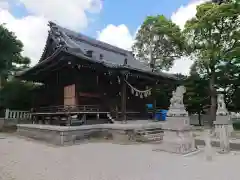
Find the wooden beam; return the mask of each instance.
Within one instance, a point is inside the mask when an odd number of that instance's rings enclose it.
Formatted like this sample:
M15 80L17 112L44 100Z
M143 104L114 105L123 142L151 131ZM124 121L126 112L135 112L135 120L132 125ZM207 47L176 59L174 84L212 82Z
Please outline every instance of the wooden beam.
M126 89L127 85L126 87L125 76L125 74L123 73L121 77L121 117L122 121L126 121L127 120L126 115L126 102L127 96L126 92L127 93Z
M37 72L31 74L33 75L37 75L41 72L46 71L48 71L52 68L57 66L57 64L58 66L61 61L62 63L62 58L60 59L56 59L56 61L52 62L50 63L52 64L44 65L46 66L41 69L35 71Z
M152 101L153 105L153 111L152 115L153 115L152 119L155 120L156 112L156 84L154 84L152 88L152 97L153 103Z

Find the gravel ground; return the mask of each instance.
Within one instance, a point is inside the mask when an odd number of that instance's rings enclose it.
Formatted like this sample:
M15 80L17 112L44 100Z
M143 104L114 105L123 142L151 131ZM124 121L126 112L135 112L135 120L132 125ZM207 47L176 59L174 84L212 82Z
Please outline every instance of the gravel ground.
M78 145L67 147L53 147L45 144L16 137L0 134L0 180L176 180L239 180L239 171L240 153L233 153L226 155L215 155L212 162L206 161L203 153L186 157L179 155L152 151L154 145L145 144L125 145L120 145L108 143L93 143Z

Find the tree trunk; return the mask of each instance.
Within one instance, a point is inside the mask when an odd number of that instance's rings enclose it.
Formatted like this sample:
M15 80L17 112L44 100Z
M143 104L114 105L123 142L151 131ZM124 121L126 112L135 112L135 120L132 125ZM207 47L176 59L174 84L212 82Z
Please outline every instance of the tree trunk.
M210 117L209 121L210 121L209 123L210 127L213 127L213 123L216 119L216 110L217 100L216 96L215 81L215 72L212 72L210 76L209 87L210 85L210 96L211 100L210 113Z

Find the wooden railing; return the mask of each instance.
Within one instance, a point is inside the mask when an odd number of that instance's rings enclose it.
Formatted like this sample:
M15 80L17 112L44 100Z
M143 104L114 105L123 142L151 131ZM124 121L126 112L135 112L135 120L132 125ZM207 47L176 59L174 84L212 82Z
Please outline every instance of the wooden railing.
M34 110L31 112L81 112L79 111L84 112L99 112L100 110L100 106L96 105L82 105L74 106L66 105L68 106L64 105L59 105L61 106L53 106L41 107Z

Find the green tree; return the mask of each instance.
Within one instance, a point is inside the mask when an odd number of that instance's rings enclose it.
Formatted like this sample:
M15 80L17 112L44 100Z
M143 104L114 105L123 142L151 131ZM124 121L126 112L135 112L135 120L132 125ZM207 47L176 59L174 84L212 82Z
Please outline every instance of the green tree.
M7 80L8 76L14 74L14 72L21 70L24 68L28 67L29 63L30 63L30 59L25 57L22 57L21 53L22 51L23 45L20 40L17 39L13 32L10 32L4 25L0 25L0 88L2 83L1 82Z
M212 0L213 3L219 3L217 4L228 3L240 3L240 0Z
M234 59L226 63L218 65L217 67L216 78L216 82L217 88L222 90L225 95L225 99L227 106L228 109L231 110L236 109L235 105L232 100L233 96L236 96L236 91L240 86L240 82L239 78L240 74L239 67L240 69L240 59Z
M217 104L216 99L216 77L219 65L228 63L234 60L239 57L240 43L240 33L239 29L240 25L240 6L234 3L223 3L219 4L208 2L197 7L196 17L188 21L185 26L184 34L186 39L187 39L188 49L196 63L196 64L202 71L209 80L209 86L211 101L211 106L210 110L211 114L211 120L210 124L211 126L216 118L216 108Z
M181 34L180 28L170 20L162 15L155 16L148 16L143 23L140 28L136 36L135 43L133 47L133 50L136 56L136 58L149 64L153 71L158 70L169 70L172 66L175 59L180 58L182 54L183 44L184 41Z
M207 105L209 105L210 101L209 95L208 81L204 78L199 76L199 74L193 73L195 74L191 74L185 81L184 84L186 88L186 92L184 96L184 103L188 112L191 114L193 114L197 113L199 116L204 113L204 110Z
M233 92L232 92L230 101L227 105L227 106L229 110L230 111L235 112L239 112L240 110L240 100L239 102L240 96L240 88L239 86L237 87L234 89L233 88Z
M168 109L170 105L170 99L172 96L172 91L175 90L175 86L171 84L161 84L156 87L156 105L158 109Z
M28 82L23 82L16 79L11 80L6 82L4 87L0 90L1 95L0 100L1 108L5 109L6 108L18 110L28 110L31 108L32 102L32 90L37 86L32 83Z

